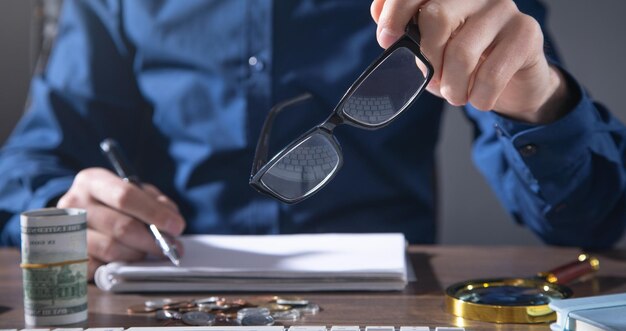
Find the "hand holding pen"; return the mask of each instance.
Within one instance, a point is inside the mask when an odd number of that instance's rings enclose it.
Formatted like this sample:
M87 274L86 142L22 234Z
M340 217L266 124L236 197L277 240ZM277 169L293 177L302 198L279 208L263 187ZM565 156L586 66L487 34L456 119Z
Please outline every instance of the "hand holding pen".
M158 190L155 186L145 183L141 184L141 187L124 180L109 170L102 168L90 168L81 171L77 174L69 191L62 196L57 205L60 208L76 207L86 209L88 216L88 252L90 257L89 268L89 277L92 278L95 270L99 265L114 261L137 261L143 259L146 254L157 255L163 254L162 250L155 242L154 236L148 228L148 224L154 224L161 234L167 234L175 236L181 234L185 226L185 222L175 203Z
M115 170L119 177L125 181L135 185L141 189L143 185L138 176L128 162L121 149L115 140L109 138L102 141L100 147L103 152ZM175 242L168 234L162 234L156 225L151 223L146 223L147 226L154 238L156 243L159 247L164 255L169 258L174 265L179 266L180 264L180 259Z

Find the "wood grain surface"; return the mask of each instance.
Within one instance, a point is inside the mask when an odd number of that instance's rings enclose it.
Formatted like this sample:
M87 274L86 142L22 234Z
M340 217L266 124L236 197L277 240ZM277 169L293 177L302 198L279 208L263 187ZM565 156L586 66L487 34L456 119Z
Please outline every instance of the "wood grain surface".
M410 246L408 255L418 281L411 282L403 292L339 292L291 293L289 295L298 295L320 305L323 309L319 314L307 317L295 324L318 325L386 325L401 326L405 325L441 326L460 326L469 331L494 330L549 330L548 324L529 325L515 324L494 324L458 318L444 311L444 289L455 282L478 278L511 277L529 277L575 259L579 251L571 248L487 246ZM163 324L150 315L129 315L125 312L128 306L141 303L150 298L197 298L214 295L244 299L262 295L287 295L283 293L220 293L214 292L174 294L115 294L103 292L91 284L89 288L89 317L87 322L73 327L106 327L159 326ZM0 328L24 328L22 285L19 250L0 248ZM606 251L596 253L601 262L600 271L592 278L569 285L577 297L599 294L626 292L626 251Z

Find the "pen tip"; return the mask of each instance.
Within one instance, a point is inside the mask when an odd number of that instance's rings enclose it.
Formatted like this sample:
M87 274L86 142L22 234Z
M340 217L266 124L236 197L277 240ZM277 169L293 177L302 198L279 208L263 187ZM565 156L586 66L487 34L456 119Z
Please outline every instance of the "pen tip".
M167 252L166 255L169 259L175 266L180 267L180 258L178 254L175 250L171 250Z

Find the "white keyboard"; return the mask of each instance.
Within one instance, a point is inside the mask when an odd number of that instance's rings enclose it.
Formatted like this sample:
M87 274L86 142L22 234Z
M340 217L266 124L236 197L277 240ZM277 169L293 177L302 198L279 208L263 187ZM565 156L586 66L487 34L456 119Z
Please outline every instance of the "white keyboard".
M455 327L435 327L434 329L426 326L404 326L397 328L390 326L367 326L363 329L358 326L332 326L330 329L325 326L293 326L288 328L281 326L178 326L174 327L160 326L153 326L151 327L142 327L120 328L116 327L92 328L82 329L84 328L39 328L17 329L0 329L0 331L147 331L151 330L164 331L465 331L465 328Z

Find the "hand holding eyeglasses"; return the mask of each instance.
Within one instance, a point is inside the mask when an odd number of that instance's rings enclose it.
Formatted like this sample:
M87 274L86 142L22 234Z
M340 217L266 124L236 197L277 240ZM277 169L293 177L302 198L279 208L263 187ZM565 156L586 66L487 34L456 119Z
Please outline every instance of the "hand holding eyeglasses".
M361 74L348 90L325 121L316 126L288 145L268 161L268 156L270 135L275 116L283 110L297 103L307 100L311 95L305 94L278 104L270 110L261 131L256 150L249 184L259 191L287 203L297 203L318 191L332 179L341 167L343 160L340 146L333 134L334 129L342 123L365 129L378 129L388 124L409 107L423 91L432 77L432 67L420 50L419 43L420 36L416 25L410 24L405 27L405 34L391 46Z
M434 66L434 76L427 88L428 91L447 100L452 105L463 105L469 103L481 110L493 110L508 117L530 123L545 124L560 118L569 110L572 96L568 93L566 81L559 70L549 65L544 54L543 34L539 25L533 18L520 12L512 0L373 0L371 7L372 16L378 25L377 36L380 45L385 49L402 36L406 24L416 16L421 34L421 49Z

